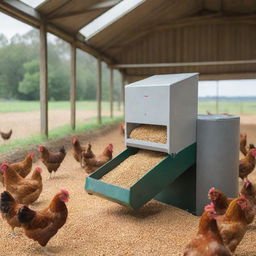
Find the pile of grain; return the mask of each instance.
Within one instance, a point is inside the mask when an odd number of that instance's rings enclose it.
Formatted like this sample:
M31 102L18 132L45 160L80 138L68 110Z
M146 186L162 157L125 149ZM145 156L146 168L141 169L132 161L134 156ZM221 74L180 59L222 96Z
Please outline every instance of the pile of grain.
M47 246L54 256L125 256L140 256L144 255L157 256L161 255L172 256L182 256L185 247L196 234L198 227L199 218L175 207L154 201L150 202L137 211L133 211L127 207L122 206L97 196L88 195L84 190L85 174L83 169L74 159L71 150L67 150L67 155L56 174L55 179L47 180L49 175L45 167L40 161L33 164L33 170L36 166L40 166L44 169L42 173L43 177L44 187L39 199L33 206L34 209L42 209L48 205L49 201L56 192L63 188L69 190L70 194L70 200L67 204L69 212L67 222L49 242ZM4 221L0 220L0 255L13 256L13 255L26 256L45 256L38 243L26 237L23 230L19 228L14 230L19 236L14 239L10 237L11 227ZM125 149L119 129L112 129L111 133L99 135L96 139L93 135L93 145L96 154L101 154L103 146L111 142L114 146L114 157L119 153ZM237 256L255 256L256 237L256 219L249 226L244 238L238 247L235 254ZM256 143L256 126L245 126L249 129L240 128L252 137L252 143ZM252 172L249 177L250 180L256 180L256 172ZM4 190L0 183L0 193Z
M135 183L145 174L161 161L165 156L166 154L160 152L156 152L145 150L140 150L136 153L138 154L133 155L128 158L115 168L104 176L102 177L102 181L123 187L128 188L132 186Z
M132 131L130 134L130 138L133 139L147 141L158 143L166 144L167 140L167 130L166 126L152 125L140 125L140 126L132 130Z

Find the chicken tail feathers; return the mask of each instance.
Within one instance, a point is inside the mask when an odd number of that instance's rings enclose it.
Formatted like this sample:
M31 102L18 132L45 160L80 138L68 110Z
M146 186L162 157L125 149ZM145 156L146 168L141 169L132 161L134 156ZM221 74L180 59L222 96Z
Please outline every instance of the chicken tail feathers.
M64 154L66 154L66 152L64 146L62 146L59 151L60 152Z
M8 213L10 210L13 204L16 203L15 200L9 192L5 191L2 194L1 192L0 203L0 208L1 212L6 213Z
M23 207L19 209L18 215L18 219L21 223L26 224L30 222L35 217L36 213L36 212L30 209L26 206L23 206Z

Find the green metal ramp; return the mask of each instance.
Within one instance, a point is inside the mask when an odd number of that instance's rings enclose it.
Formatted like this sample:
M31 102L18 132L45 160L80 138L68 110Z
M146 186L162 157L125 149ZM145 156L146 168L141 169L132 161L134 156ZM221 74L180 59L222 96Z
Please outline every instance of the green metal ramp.
M168 203L189 211L194 213L195 207L195 202L190 202L195 196L195 171L193 167L196 161L196 144L192 144L180 152L175 156L169 155L147 173L133 185L129 189L106 183L100 180L105 175L130 156L137 153L138 148L129 147L116 157L101 167L89 176L86 179L85 189L90 194L94 194L115 202L128 206L134 209L138 209L139 208L150 200L154 198L160 201ZM177 190L179 188L183 188L182 192ZM171 189L172 186L177 189ZM188 196L186 193L190 191Z

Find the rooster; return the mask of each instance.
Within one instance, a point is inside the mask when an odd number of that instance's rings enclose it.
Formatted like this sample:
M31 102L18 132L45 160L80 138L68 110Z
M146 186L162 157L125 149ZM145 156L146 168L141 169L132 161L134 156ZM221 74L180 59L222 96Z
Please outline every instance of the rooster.
M73 155L76 161L80 163L81 167L83 167L82 162L82 153L87 151L88 149L88 147L86 146L81 146L79 141L77 137L73 137L72 139L73 151ZM89 155L89 157L93 157L95 156L93 153Z
M0 130L0 134L3 140L7 140L10 139L10 138L12 134L12 128L10 131L6 133L1 131Z
M83 152L82 157L83 166L85 166L85 171L89 174L93 172L100 167L112 159L113 147L112 143L108 145L100 155L89 158L89 156L88 155L92 153L90 143L86 152Z
M248 220L247 216L251 216L252 212L255 216L255 210L254 206L250 202L250 201L246 199L244 195L240 195L240 196L232 201L229 206L224 216L217 216L217 225L225 245L230 249L232 253L233 253L243 238L246 232L249 220Z
M38 149L40 156L41 161L43 162L47 169L50 174L49 177L50 180L51 178L51 176L52 172L56 172L64 159L66 155L66 152L64 146L60 148L59 152L51 152L44 146L40 145L38 148Z
M7 191L10 192L15 199L17 203L21 203L27 205L31 204L36 201L39 197L42 191L42 178L41 174L42 170L39 166L33 172L31 178L23 178L14 170L6 163L1 164L1 170L5 171L4 172L4 183Z
M29 174L31 170L34 157L34 155L35 154L31 153L27 155L24 160L16 163L12 163L11 162L10 167L17 172L20 176L24 178Z
M68 214L68 211L65 203L69 201L69 192L66 190L62 190L54 196L51 202L47 208L41 210L35 211L25 206L19 209L17 219L21 224L24 230L27 237L36 241L41 245L44 252L48 255L48 252L45 246L46 246L48 242L58 231L66 222Z
M21 204L18 204L9 192L5 191L2 194L1 192L0 203L0 208L2 216L2 218L6 220L9 225L11 226L12 230L12 236L15 237L15 230L13 230L17 227L21 227L21 223L18 221L17 216L19 209L25 205Z
M246 156L247 152L246 148L247 142L247 134L245 133L240 133L240 150L243 155Z
M216 218L216 213L212 204L205 207L205 210L199 221L199 229L197 234L195 238L187 245L183 256L231 256L232 254L228 248L224 244L221 236L217 227Z
M239 161L239 177L243 180L253 171L255 167L255 163L256 149L252 148L254 149L250 149L246 156Z

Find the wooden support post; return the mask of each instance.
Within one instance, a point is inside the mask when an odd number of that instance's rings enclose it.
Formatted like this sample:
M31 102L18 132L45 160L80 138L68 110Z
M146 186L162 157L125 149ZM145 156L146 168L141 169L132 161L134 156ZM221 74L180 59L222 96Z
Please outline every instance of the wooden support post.
M97 85L97 90L96 94L97 102L97 119L99 124L101 124L102 120L101 113L102 115L101 110L102 93L102 69L101 60L102 59L98 58L97 67L98 78Z
M71 44L71 81L70 94L71 112L71 128L74 129L75 129L76 123L76 49L75 44Z
M48 137L48 76L47 55L47 37L46 26L44 22L43 21L40 25L40 109L41 129L41 134L44 136Z
M114 75L113 70L114 69L110 68L110 82L109 93L110 109L110 117L113 118L113 73Z

